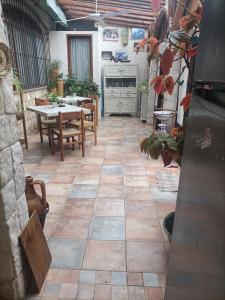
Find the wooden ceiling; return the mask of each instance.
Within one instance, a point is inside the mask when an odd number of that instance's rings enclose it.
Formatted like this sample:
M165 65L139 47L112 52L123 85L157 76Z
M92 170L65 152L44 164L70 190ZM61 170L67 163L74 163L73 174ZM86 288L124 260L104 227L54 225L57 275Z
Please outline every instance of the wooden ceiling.
M98 0L98 11L101 13L117 12L123 10L129 10L130 12L129 14L108 18L104 20L107 24L126 26L129 27L135 27L148 28L150 23L154 23L157 13L152 11L152 0ZM76 18L83 17L95 12L95 0L58 0L58 3L61 7L69 20L71 18ZM161 6L165 5L165 0L161 0Z

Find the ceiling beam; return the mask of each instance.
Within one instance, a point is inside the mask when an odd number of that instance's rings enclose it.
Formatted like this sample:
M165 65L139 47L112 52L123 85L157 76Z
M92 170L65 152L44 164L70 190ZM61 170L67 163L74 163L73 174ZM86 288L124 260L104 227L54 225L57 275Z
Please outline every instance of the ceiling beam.
M71 7L67 7L65 10L65 13L66 11L68 16L69 14L72 18L78 16L80 14L85 15L89 15L90 13L90 11L88 9L78 8L75 9ZM142 20L147 21L147 22L152 19L154 20L154 17L150 15L141 15L137 13L136 14L132 13L133 14L129 14L118 16L119 17L125 18L132 19ZM104 13L102 14L106 13L109 11L101 12ZM110 17L113 18L115 17Z
M94 13L95 11L95 6L93 2L91 3L87 3L82 1L76 1L76 3L74 6L71 2L71 0L60 0L59 2L63 7L65 9L78 9L80 10L81 8L87 11ZM118 12L123 10L117 7L111 7L110 5L109 9L107 6L103 5L98 5L98 8L99 12L105 12L103 13L110 12ZM156 16L156 13L149 11L146 10L145 12L141 11L140 10L141 15L154 16ZM131 9L127 7L123 7L130 11L130 13L137 15L139 11L136 9Z
M138 15L135 21L134 19L120 16L121 17L117 16L119 17L107 18L104 21L106 22L117 23L117 21L126 22L130 24L131 24L131 28L132 27L132 23L138 24L141 28L141 26L148 27L150 23L154 21L154 18L150 18L146 20L142 20L138 19ZM77 18L87 16L87 14L85 12L81 11L76 11L76 15L71 14L71 10L70 9L70 14L72 18ZM65 10L65 11L67 15L67 10ZM90 22L90 19L86 19L89 20Z

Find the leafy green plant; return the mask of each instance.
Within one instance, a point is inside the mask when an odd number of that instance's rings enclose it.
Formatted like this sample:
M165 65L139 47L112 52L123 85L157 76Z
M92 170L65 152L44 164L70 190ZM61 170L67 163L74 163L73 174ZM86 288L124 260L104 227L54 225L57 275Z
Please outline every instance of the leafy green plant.
M73 78L74 77L68 76L67 75L67 79L65 81L64 92L65 96L70 96L74 94L75 93L79 96L86 96L88 97L90 95L99 95L99 91L98 86L92 79L90 79L83 81L78 81Z
M53 93L49 93L48 96L49 101L52 102L58 102L59 97L58 96L58 95Z
M53 70L59 69L60 65L61 65L61 61L59 60L55 60L57 59L53 60L52 61L50 65L50 69Z

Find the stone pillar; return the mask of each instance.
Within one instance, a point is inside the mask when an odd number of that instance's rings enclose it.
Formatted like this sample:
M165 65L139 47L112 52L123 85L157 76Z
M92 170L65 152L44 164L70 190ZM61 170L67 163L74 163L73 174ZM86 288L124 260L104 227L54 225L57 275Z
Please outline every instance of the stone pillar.
M25 299L25 280L22 256L18 241L18 237L28 219L28 211L24 192L25 188L25 180L23 164L23 155L21 147L18 141L16 119L15 115L16 109L12 88L11 74L5 78L0 80L0 299ZM0 43L7 43L4 29L4 25L1 18L2 10L0 0Z

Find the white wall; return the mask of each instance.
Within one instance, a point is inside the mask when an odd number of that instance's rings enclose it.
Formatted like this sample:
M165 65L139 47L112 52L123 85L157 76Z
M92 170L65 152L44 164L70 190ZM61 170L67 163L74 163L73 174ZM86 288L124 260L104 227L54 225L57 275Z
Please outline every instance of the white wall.
M91 35L92 37L93 62L93 80L98 84L100 84L101 80L100 69L99 57L100 59L99 40L99 33L96 31L51 31L50 34L50 46L51 60L55 59L59 60L63 63L62 64L60 68L60 73L63 73L64 76L68 74L68 58L67 39L67 35Z
M99 28L100 52L105 51L112 51L114 56L116 50L127 50L128 54L128 60L131 60L131 64L137 64L139 77L139 82L143 81L143 80L147 79L148 69L147 56L147 52L145 51L140 51L137 55L134 49L134 42L140 42L137 40L132 40L131 37L131 29L132 28L128 29L129 33L128 45L125 47L122 46L121 30L125 27L110 26L106 28L118 28L119 32L119 40L117 41L103 41L103 29L104 28L100 27ZM107 60L102 60L101 56L101 52L100 54L101 63L101 67L102 69L105 64L116 64ZM146 35L147 37L147 33L146 31Z

